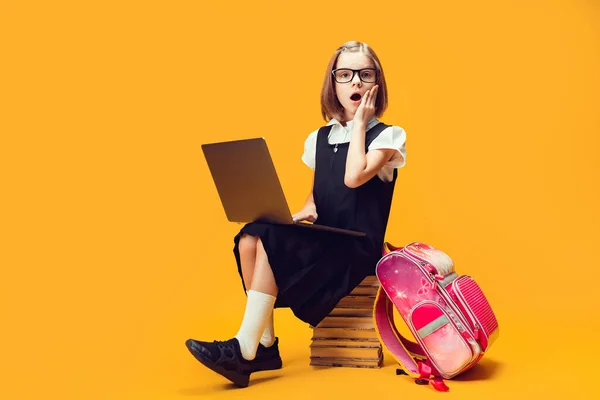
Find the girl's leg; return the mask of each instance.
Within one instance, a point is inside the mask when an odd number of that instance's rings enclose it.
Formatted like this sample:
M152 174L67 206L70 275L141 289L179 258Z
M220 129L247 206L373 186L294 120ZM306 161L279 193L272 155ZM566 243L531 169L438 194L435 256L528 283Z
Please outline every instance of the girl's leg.
M259 238L245 234L240 239L239 246L240 258L243 278L245 286L248 292L252 287L252 282L255 269L257 254L257 249ZM266 347L270 347L275 342L274 323L274 317L272 312L265 328L259 343ZM261 252L264 253L264 249L261 242Z
M255 290L266 293L270 294L275 297L278 295L278 290L267 256L261 241L259 238L257 245L257 261L255 269L255 274L252 280L256 282L256 287L253 286L253 290ZM259 342L264 346L269 347L274 344L275 340L274 323L274 311L272 311L269 319Z
M278 293L278 289L275 281L274 276L261 240L258 238L257 243L256 264L255 262L254 274L252 278L252 290L258 291L276 297Z
M256 262L254 268L254 274L252 278L252 287L248 292L248 297L245 314L241 325L237 335L235 336L240 344L241 353L244 358L248 360L253 360L256 354L259 342L270 320L278 291L272 271L265 250L259 238L257 244Z
M252 278L254 274L254 270L256 261L257 247L258 237L251 236L244 233L239 242L239 249L242 273L244 284L247 291L251 289Z

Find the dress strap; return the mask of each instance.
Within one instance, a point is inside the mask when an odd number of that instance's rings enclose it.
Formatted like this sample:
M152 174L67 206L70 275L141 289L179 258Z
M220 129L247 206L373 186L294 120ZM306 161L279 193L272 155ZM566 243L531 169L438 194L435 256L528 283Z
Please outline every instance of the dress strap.
M328 140L328 136L332 128L332 125L327 125L329 126L324 126L320 128L317 134L317 140L316 149L325 147L326 149L329 145Z
M365 139L366 148L367 150L370 144L371 144L373 140L377 138L381 132L390 126L380 122L367 131Z

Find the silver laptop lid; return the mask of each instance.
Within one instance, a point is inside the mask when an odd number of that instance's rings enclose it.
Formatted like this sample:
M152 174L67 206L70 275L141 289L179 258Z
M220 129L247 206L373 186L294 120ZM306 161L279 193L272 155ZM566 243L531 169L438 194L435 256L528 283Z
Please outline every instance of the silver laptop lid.
M242 140L207 144L202 144L202 149L226 214L229 221L242 223L261 221L289 224L293 223L290 211L264 138L255 138Z

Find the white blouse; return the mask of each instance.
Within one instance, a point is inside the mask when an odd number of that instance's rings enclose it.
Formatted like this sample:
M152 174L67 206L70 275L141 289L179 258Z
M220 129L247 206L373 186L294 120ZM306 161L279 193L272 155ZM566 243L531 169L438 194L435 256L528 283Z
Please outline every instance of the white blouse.
M403 128L396 126L390 126L382 131L377 138L374 139L368 147L368 150L381 149L395 149L396 151L392 157L383 167L377 175L383 182L390 182L393 178L394 169L404 167L406 158L406 134ZM353 121L348 121L345 127L336 120L332 118L326 126L333 125L328 136L328 143L332 144L349 142L352 133ZM302 160L307 166L314 170L315 168L316 148L318 129L309 135L305 142ZM372 118L367 125L366 130L368 130L380 122L376 118Z

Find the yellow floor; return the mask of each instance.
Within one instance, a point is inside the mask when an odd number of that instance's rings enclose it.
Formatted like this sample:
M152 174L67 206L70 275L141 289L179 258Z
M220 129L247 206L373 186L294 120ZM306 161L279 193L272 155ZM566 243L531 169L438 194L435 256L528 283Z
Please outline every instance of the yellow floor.
M565 353L555 354L546 344L537 349L532 344L533 336L518 336L515 329L517 324L505 323L500 337L480 364L462 376L446 383L450 386L450 394L438 394L430 387L418 386L409 377L396 375L396 364L388 352L384 353L384 367L380 369L363 369L332 367L310 367L308 363L311 328L295 319L289 310L277 310L276 317L284 366L282 370L257 373L252 376L249 387L241 389L199 364L186 350L184 342L187 335L199 337L201 332L205 332L201 339L225 339L225 332L235 331L236 323L233 318L224 319L223 314L182 319L169 330L147 331L145 337L139 337L123 332L123 341L112 342L119 348L105 348L92 354L100 358L97 363L81 354L82 366L69 365L73 380L61 378L52 370L54 393L50 387L30 387L8 398L139 399L281 399L356 399L439 398L443 396L465 399L505 399L518 395L581 399L593 398L593 371L585 369L573 375L577 368L575 364L561 370L560 364L572 358ZM30 390L36 391L40 397L34 396ZM120 354L122 359L112 358Z
M171 381L164 381L150 390L141 390L130 393L148 398L165 399L206 398L270 398L317 399L368 399L372 398L395 399L400 396L404 398L433 398L440 395L431 387L417 386L410 377L396 375L396 362L388 352L384 353L384 367L380 369L365 369L330 367L312 367L308 366L310 330L301 323L296 324L292 319L285 318L287 323L296 326L297 331L280 338L284 364L283 370L259 373L252 376L250 386L244 389L238 389L196 362L191 356L182 360L181 375ZM560 369L560 357L555 357L550 354L544 357L534 353L527 357L520 357L519 353L525 349L513 342L517 337L507 332L506 336L497 342L486 357L474 369L447 383L452 397L468 399L505 399L517 395L534 395L557 396L561 398L595 398L593 384L584 374L579 377L571 377L569 372ZM569 369L577 369L573 364Z

